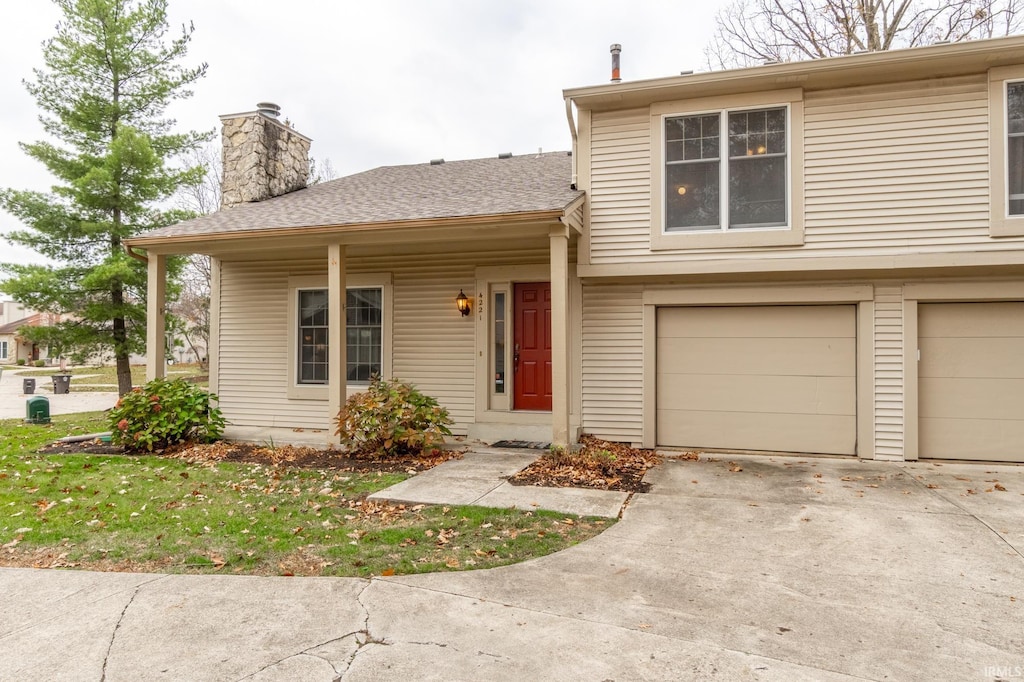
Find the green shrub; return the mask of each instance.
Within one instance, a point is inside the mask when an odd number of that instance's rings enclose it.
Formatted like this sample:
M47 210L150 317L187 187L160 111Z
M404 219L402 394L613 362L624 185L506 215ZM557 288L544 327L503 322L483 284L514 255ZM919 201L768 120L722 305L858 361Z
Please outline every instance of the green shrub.
M47 364L46 363L45 361L40 359L41 360L35 360L34 363L33 363L35 367L43 367Z
M222 434L225 421L219 409L210 405L211 398L216 400L216 396L182 379L155 379L121 397L109 414L113 442L124 445L128 450L134 451L159 449L175 443L196 440L201 441L214 440Z
M415 453L443 441L444 436L452 434L448 427L453 422L446 409L439 406L435 399L420 392L412 386L396 380L386 381L374 377L366 391L355 394L349 398L335 419L338 428L335 432L351 453L381 457Z
M16 360L16 364L20 366L22 366L26 365L26 361L24 358L20 358Z

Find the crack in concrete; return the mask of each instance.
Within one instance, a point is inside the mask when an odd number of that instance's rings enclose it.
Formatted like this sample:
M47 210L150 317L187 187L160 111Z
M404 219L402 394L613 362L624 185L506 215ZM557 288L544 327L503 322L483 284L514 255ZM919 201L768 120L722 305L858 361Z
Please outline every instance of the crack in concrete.
M369 608L363 600L365 594L373 585L377 581L373 578L370 578L367 583L357 596L356 602L363 608L365 615L363 625L363 629L355 633L357 646L355 650L345 663L345 670L332 682L341 682L350 670L352 665L357 657L370 645L377 644L387 646L391 644L385 640L376 637L371 633L370 626L370 620L371 614ZM364 635L361 641L358 635Z
M140 584L135 587L131 596L123 608L111 634L107 649L104 655L101 672L100 682L105 682L107 669L110 656L116 637L118 631L123 621L127 611L143 588L152 583L168 578L170 576L159 576Z
M1024 561L1024 553L1009 542L1007 538L990 524L965 507L956 500L941 494L937 488L930 488L919 478L909 471L904 470L908 477L924 490L931 495L952 505L987 529L993 534L1017 556Z
M623 502L617 515L617 519L621 520L627 508L631 502L636 492L629 492L627 496Z
M434 588L411 585L394 580L388 580L389 584L400 585L405 588L477 601L483 601L526 612L558 619L618 629L632 633L673 642L684 642L700 647L711 647L724 652L755 657L763 660L846 676L852 679L876 682L874 678L864 677L857 674L775 657L765 654L735 649L719 644L677 636L650 632L643 629L625 626L617 623L570 615L494 600L489 600L464 594ZM478 651L481 655L498 656L487 652ZM416 644L416 642L406 642L410 644Z
M365 645L378 643L384 644L384 640L376 640L369 632L369 610L362 600L362 594L372 585L372 579L367 581L357 596L357 601L364 611L365 615L362 629L352 631L312 645L303 650L278 659L241 678L239 682L250 679L271 668L291 659L306 655L323 661L330 665L336 675L331 682L339 682L344 676L356 656ZM356 651L345 661L343 670L328 658L311 652L316 649L341 641L350 637L354 637L357 645ZM360 642L359 635L363 635L365 639Z

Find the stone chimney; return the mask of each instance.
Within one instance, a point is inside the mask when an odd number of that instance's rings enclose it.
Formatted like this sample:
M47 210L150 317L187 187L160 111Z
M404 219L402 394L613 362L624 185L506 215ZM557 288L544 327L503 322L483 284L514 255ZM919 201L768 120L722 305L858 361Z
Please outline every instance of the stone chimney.
M276 104L259 103L256 111L220 116L222 124L222 156L223 168L221 185L222 193L221 207L225 208L242 203L261 201L306 187L309 173L309 151L311 139L298 133L287 124L279 121L280 109Z

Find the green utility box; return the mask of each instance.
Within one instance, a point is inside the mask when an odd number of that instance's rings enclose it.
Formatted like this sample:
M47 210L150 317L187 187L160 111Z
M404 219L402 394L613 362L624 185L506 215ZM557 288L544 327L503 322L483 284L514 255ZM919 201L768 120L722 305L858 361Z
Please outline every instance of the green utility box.
M36 396L26 400L26 422L34 424L47 424L51 422L50 415L49 400L44 396Z

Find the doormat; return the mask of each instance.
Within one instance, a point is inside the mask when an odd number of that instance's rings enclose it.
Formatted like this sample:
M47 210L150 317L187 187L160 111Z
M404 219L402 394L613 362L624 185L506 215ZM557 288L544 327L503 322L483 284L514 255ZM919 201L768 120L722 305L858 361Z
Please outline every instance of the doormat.
M491 444L492 447L501 448L529 449L542 450L546 450L550 448L550 443L540 442L534 442L519 440L501 440Z

